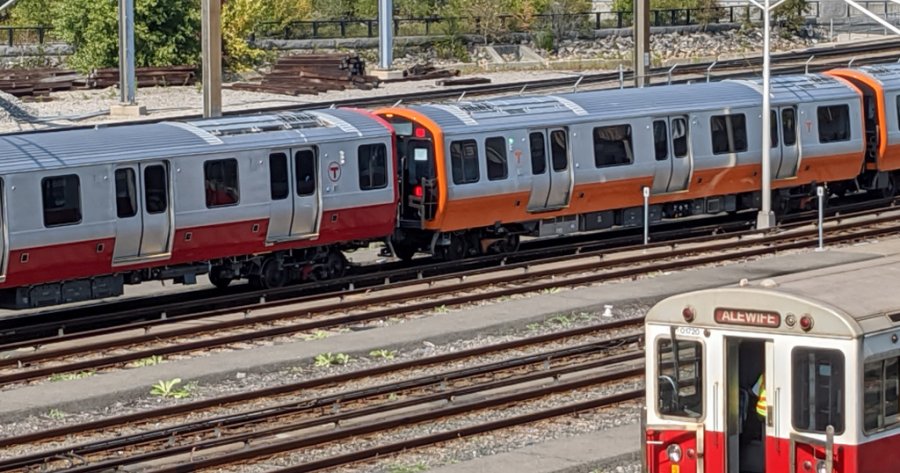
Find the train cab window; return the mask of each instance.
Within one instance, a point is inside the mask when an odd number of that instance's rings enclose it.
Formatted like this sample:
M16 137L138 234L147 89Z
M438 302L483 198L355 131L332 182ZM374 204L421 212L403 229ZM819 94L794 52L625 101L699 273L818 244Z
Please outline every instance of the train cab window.
M817 110L819 143L826 143L844 141L850 141L850 117L848 105L836 105L819 107Z
M129 218L137 215L137 198L136 179L134 170L130 168L123 168L115 171L115 184L117 217L120 218Z
M45 227L49 227L76 224L82 221L80 194L80 178L76 175L57 176L44 178L41 182L43 205L43 215Z
M288 197L289 193L289 173L286 153L274 153L269 155L270 186L271 200L282 200Z
M359 179L360 190L366 190L379 189L387 187L387 147L383 144L369 144L359 146L358 151Z
M668 133L666 121L662 120L655 120L653 123L655 157L657 161L665 161L668 157Z
M144 196L146 213L155 214L166 212L168 205L168 193L166 171L164 165L152 165L144 168Z
M567 169L568 165L568 140L567 133L563 130L555 130L550 133L552 167L554 171L563 171Z
M485 142L487 174L489 180L502 180L508 178L508 169L506 143L506 139L502 137L487 138Z
M702 344L697 341L676 339L675 344L670 338L659 339L657 346L657 407L660 415L697 419L703 417L703 355Z
M530 133L529 138L532 175L540 175L546 173L546 150L544 134L541 132L533 132L535 133Z
M211 208L233 205L239 203L238 170L237 159L225 159L221 160L206 161L204 164L204 169L206 196L206 207Z
M793 425L795 429L808 432L825 432L827 426L832 425L837 435L844 431L844 406L846 394L844 383L844 356L840 351L828 349L798 348L793 350L792 359L793 375Z
M794 146L797 141L796 112L793 108L782 109L782 138L784 146Z
M310 150L302 150L295 153L295 163L296 191L298 196L309 196L315 194L316 190L316 156L314 151Z
M453 184L465 184L478 182L480 177L479 172L479 164L477 144L475 140L451 141L450 149Z
M864 431L869 433L900 424L900 369L900 359L895 358L864 363L863 391L863 409L864 415L863 419Z
M688 156L688 129L687 120L684 118L674 118L671 122L672 128L671 133L672 135L673 151L675 158L683 158Z
M746 124L745 114L734 114L732 115L724 115L712 116L710 120L712 136L712 148L714 154L724 154L742 152L747 151L748 147Z
M593 135L595 165L597 168L622 165L628 165L633 163L632 130L631 125L618 125L594 128Z

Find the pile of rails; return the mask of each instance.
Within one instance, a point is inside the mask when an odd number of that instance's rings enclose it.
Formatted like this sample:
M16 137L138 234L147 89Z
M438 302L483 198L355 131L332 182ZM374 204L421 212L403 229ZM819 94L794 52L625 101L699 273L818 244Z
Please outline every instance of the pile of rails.
M365 62L358 55L344 54L313 54L305 55L286 56L279 58L271 71L263 76L261 83L238 83L230 85L232 89L262 92L277 93L290 95L315 94L332 90L345 90L351 88L370 90L378 86L380 80L373 76L366 75Z
M119 70L114 68L104 69L98 69L86 76L79 74L73 70L68 70L48 68L38 69L12 69L0 71L0 91L19 97L28 96L45 96L54 91L63 91L75 89L93 89L117 86L119 82ZM149 67L136 69L136 87L168 86L177 85L192 85L196 79L196 66L170 66L168 67Z

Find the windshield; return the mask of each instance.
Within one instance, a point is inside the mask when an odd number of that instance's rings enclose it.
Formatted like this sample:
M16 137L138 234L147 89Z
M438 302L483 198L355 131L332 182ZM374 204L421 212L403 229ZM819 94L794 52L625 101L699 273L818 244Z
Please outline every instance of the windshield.
M683 340L665 338L658 340L657 353L657 407L660 415L683 417L694 419L702 417L703 412L702 375L703 371L702 346L700 342L688 340Z

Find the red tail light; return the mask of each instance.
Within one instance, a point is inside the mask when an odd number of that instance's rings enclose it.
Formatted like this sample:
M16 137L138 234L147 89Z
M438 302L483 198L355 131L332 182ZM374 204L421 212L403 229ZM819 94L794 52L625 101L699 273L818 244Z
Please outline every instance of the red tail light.
M424 195L424 190L422 186L420 185L416 185L413 189L413 196L418 198L422 198Z
M417 127L414 132L416 138L423 138L426 136L426 132L424 128Z

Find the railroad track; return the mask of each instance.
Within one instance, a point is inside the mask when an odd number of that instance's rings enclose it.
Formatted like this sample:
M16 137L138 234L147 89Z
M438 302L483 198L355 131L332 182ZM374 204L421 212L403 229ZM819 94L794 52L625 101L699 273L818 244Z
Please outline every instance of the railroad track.
M0 361L0 386L4 387L66 373L116 368L147 358L190 354L216 348L263 341L270 343L301 334L344 327L361 328L370 323L393 317L408 317L431 311L518 295L645 276L663 271L680 270L816 246L817 229L798 227L792 230L775 233L739 232L722 239L708 236L645 247L631 247L614 251L607 250L585 251L576 255L555 256L534 261L507 262L496 268L480 268L393 284L377 290L357 290L323 296L288 299L268 304L265 311L237 308L214 312L220 319L205 318L205 324L190 324L95 339L13 355ZM877 210L840 217L828 225L826 243L833 244L900 233L899 210ZM194 320L202 314L189 314L183 320Z
M642 324L640 319L626 319L420 359L405 361L349 373L117 417L0 440L6 458L0 461L0 471L55 471L61 469L70 472L107 471L118 468L158 471L186 471L242 463L302 449L318 448L339 442L343 445L361 437L390 434L405 437L404 441L356 450L351 454L321 458L288 471L309 471L364 461L406 449L418 448L453 439L598 408L643 396L638 384L643 373ZM609 393L582 402L545 407L521 416L509 416L425 436L402 434L409 426L444 419L473 417L473 413L532 401L607 385ZM35 444L50 446L42 452L11 456L19 447L33 451ZM157 427L169 421L188 415L202 419ZM327 388L361 383L361 388L331 392ZM103 433L115 431L115 438ZM237 404L244 408L234 413Z

